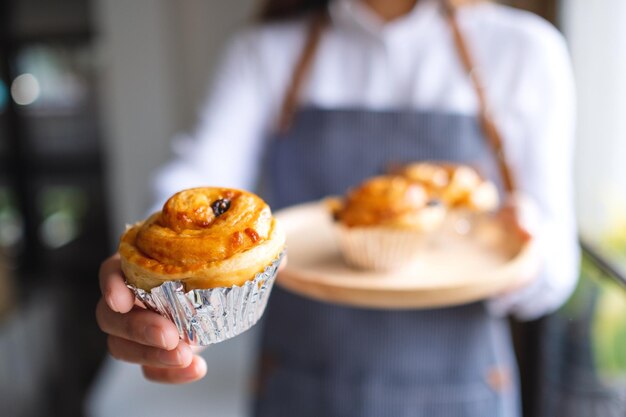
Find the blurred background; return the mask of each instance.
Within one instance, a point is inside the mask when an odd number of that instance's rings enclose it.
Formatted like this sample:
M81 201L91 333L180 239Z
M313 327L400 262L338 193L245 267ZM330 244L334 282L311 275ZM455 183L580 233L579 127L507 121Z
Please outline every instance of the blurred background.
M252 367L255 332L211 348L208 356L209 375L203 382L181 389L160 386L143 381L138 367L118 363L105 366L105 339L96 326L93 312L98 297L97 272L100 261L113 251L124 225L142 218L150 204L148 186L151 173L169 157L169 143L176 134L192 128L217 55L224 40L253 16L257 1L167 0L4 0L0 2L0 411L1 416L117 416L168 415L176 412L175 401L201 397L212 408L194 411L199 415L246 416L248 380ZM505 2L540 14L562 29L569 43L577 78L579 107L576 179L579 222L586 249L579 288L565 307L552 316L524 327L519 345L524 381L526 416L625 416L626 408L626 242L626 76L626 3L622 0L521 0ZM138 401L119 401L131 393Z

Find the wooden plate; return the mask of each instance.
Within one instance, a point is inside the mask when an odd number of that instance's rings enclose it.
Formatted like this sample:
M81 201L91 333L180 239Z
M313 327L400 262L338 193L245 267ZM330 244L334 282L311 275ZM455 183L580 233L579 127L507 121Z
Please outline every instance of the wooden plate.
M475 222L471 232L465 235L460 235L452 230L461 223L453 221L420 256L420 260L413 264L391 272L362 271L350 267L343 261L336 242L332 221L328 212L321 202L314 202L285 209L275 214L287 231L288 265L278 276L277 284L290 291L313 299L342 305L388 309L414 309L456 305L489 298L517 285L522 285L536 275L538 268L538 254L533 240L525 242L508 232L496 218L492 217Z

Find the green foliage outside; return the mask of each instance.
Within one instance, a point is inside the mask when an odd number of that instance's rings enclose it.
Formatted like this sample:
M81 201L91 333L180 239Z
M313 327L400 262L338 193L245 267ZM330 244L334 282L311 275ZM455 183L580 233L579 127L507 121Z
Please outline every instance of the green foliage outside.
M587 262L583 262L582 276L591 278L598 284L597 296L594 314L592 320L592 344L596 366L600 377L606 381L626 383L626 289L614 281L601 277L602 273L593 267ZM607 254L612 262L619 268L626 272L626 221L625 221L610 232L602 244L603 254Z

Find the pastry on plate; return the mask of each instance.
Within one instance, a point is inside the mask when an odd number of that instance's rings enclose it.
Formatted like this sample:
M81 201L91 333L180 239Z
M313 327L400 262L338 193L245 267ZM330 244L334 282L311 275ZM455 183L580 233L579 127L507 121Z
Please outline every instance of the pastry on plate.
M242 190L206 187L184 190L171 197L159 212L128 228L121 238L119 249L122 267L128 285L146 305L174 321L182 338L194 344L211 344L227 339L251 327L262 316L285 247L285 236L267 204L256 195Z
M499 208L500 202L498 190L494 183L483 178L478 171L469 166L460 164L435 162L418 162L407 165L398 173L412 182L426 187L432 197L438 199L447 207L447 214L444 229L457 234L466 235L474 229L474 225L478 222L487 214L495 212Z
M412 182L426 187L430 196L439 200L451 210L468 210L474 212L488 212L496 210L499 204L498 190L492 182L485 179L471 166L449 163L419 162L406 165L399 173Z
M440 200L431 198L428 188L401 176L390 175L370 178L357 187L349 191L344 199L329 199L328 204L334 218L340 249L346 261L355 267L376 270L388 270L402 267L418 259L420 250L426 243L430 235L438 230L446 214L446 209Z

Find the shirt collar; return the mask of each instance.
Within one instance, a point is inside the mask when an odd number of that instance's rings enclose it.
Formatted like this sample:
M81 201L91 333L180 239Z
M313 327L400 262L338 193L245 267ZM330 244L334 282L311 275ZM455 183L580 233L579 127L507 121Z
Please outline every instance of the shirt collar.
M405 40L408 38L413 37L424 31L426 26L439 14L439 0L419 0L413 9L406 15L389 22L385 22L381 19L360 0L334 0L330 2L329 11L333 24L353 30L364 32L384 41Z

